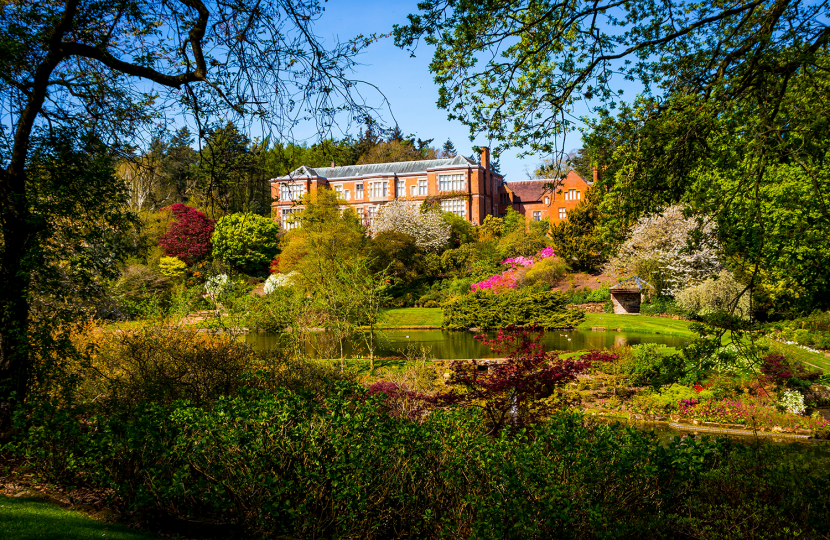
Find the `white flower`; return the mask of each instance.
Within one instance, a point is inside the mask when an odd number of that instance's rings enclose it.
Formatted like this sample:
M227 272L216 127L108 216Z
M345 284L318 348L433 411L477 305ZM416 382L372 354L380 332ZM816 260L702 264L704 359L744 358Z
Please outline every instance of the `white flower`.
M799 415L804 414L806 408L804 404L804 398L802 394L796 391L785 390L779 403L786 408L788 412Z
M292 285L293 277L298 274L295 270L287 274L278 273L270 275L266 281L264 287L264 292L266 295L274 292L279 287L284 287Z
M373 236L381 232L390 231L402 232L413 236L417 245L426 251L436 252L445 246L449 239L450 233L450 226L443 220L439 211L435 210L421 212L418 206L413 203L399 200L394 200L381 207L376 218L371 222L370 231Z
M671 206L660 214L644 217L638 220L631 229L629 237L619 248L616 256L609 261L610 269L617 272L630 272L641 261L655 261L670 277L671 286L663 293L674 294L687 287L719 273L723 268L718 256L719 250L716 227L712 220L704 217L703 226L699 225L697 217L684 217L681 206ZM700 231L700 242L695 242L694 249L690 249L690 240L695 231Z
M228 274L221 274L208 278L205 284L205 289L206 293L214 302L224 293L233 289L233 284L230 280Z

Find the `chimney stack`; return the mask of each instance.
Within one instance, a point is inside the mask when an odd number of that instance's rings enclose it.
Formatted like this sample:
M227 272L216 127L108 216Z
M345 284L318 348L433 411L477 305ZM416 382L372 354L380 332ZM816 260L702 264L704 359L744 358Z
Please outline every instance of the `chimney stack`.
M336 165L335 161L331 161L331 168L337 167L336 166Z
M486 170L490 171L490 151L489 147L482 146L481 148L481 157L480 155L481 164Z

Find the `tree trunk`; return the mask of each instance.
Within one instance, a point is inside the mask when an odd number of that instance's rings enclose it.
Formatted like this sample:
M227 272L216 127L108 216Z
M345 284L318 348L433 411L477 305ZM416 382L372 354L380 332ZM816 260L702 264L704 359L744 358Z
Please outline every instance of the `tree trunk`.
M29 326L29 314L28 291L30 284L30 241L32 233L28 217L28 208L24 191L10 190L5 194L2 215L3 248L0 271L0 437L8 431L15 403L25 398L31 373L28 332ZM20 179L15 179L7 172L4 184L9 187L19 183L25 186L25 182Z

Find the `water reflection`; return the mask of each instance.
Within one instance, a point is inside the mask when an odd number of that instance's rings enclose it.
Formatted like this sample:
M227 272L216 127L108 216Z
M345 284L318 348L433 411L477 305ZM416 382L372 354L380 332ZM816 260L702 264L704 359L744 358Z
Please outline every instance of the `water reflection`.
M423 330L394 330L383 332L384 341L376 352L376 356L388 356L397 355L399 350L411 344L418 348L421 344L430 348L435 359L485 358L494 356L487 347L476 341L474 333L461 331ZM576 350L609 348L625 344L656 343L671 347L679 347L688 342L690 338L649 333L619 332L570 331L561 330L544 332L542 343L546 350ZM251 333L245 337L245 341L257 349L270 349L279 346L279 336L275 334ZM348 347L347 355L365 354L364 349Z

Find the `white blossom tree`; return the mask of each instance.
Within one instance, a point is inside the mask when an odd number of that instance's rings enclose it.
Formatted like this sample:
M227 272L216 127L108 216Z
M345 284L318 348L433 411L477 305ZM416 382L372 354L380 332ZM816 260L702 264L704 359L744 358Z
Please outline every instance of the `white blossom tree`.
M658 294L674 294L690 286L718 274L724 268L719 258L720 247L717 238L717 231L713 221L697 216L686 217L681 206L671 206L661 213L641 218L632 228L627 239L619 248L616 255L608 263L609 270L620 273L637 273L650 282Z
M438 210L420 211L419 207L413 203L399 200L394 200L382 206L370 226L370 232L372 236L381 232L392 231L410 234L415 240L416 244L423 250L435 252L440 251L447 243L450 237L450 225L443 220L441 214Z

